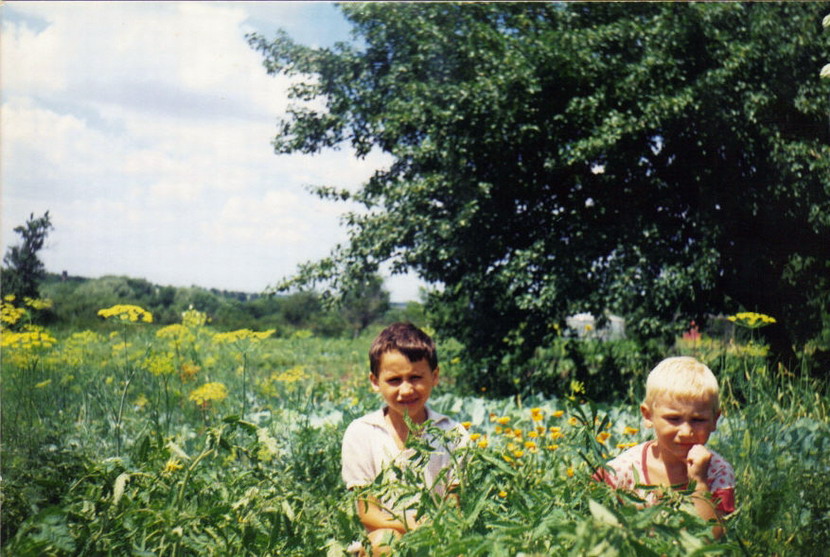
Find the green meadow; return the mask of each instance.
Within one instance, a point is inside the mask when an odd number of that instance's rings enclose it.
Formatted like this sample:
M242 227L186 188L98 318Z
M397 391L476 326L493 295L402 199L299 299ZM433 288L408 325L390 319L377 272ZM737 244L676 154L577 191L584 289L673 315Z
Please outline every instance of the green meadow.
M3 553L12 555L339 555L362 534L351 495L340 481L340 440L349 421L378 407L380 401L368 387L366 352L377 325L356 338L319 338L307 330L215 331L203 312L185 311L181 323L161 326L139 306L119 305L101 310L102 328L55 333L27 322L38 310L36 300L24 305L8 299L3 305L2 504ZM498 399L465 390L458 374L464 347L439 340L443 380L433 395L432 407L467 425L473 442L462 452L458 505L424 493L419 504L430 520L397 543L396 555L820 555L830 542L830 434L827 385L792 369L768 366L764 347L751 337L715 340L704 336L678 341L671 353L696 355L713 369L721 382L724 414L709 444L732 463L737 475L737 511L728 519L725 539L709 541L710 526L690 514L682 492L645 511L590 478L593 469L631 444L648 438L636 409L645 368L631 376L632 386L616 400L589 401L585 382L573 380L559 396L533 394ZM403 475L402 483L417 492L416 481ZM606 381L599 373L588 381Z

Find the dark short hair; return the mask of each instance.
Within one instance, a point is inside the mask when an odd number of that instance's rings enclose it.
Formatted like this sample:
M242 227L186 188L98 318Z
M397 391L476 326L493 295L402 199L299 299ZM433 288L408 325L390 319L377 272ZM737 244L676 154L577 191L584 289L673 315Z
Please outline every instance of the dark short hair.
M398 351L405 355L411 363L417 362L425 358L433 371L438 367L438 357L434 342L430 336L411 323L407 322L396 322L387 327L374 339L369 350L370 371L373 375L378 376L381 357L385 352Z

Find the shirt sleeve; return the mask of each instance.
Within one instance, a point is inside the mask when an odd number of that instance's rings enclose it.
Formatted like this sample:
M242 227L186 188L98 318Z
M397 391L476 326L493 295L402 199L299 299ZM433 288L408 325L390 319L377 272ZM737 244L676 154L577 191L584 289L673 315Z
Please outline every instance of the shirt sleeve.
M369 485L373 482L378 472L375 468L372 457L372 453L369 441L371 432L365 430L367 426L359 423L352 423L348 427L343 437L341 459L341 476L348 489Z
M735 511L735 500L734 495L736 482L733 468L728 462L719 455L713 453L708 475L708 485L714 499L717 503L718 510L724 514L729 514Z

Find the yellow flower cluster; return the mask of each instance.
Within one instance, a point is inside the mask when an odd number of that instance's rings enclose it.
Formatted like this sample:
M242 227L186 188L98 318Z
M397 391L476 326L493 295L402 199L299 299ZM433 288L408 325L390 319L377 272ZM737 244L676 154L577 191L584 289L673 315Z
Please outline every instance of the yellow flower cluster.
M98 315L106 319L115 318L116 320L133 322L142 321L148 323L152 323L153 319L152 314L139 306L133 305L118 304L108 308L99 310Z
M228 392L226 386L219 382L212 382L202 385L191 392L188 398L192 401L199 405L204 405L211 401L221 401L228 397Z
M753 312L741 312L726 318L737 325L752 329L758 328L776 323L776 319L770 316L764 314Z
M21 332L2 331L0 338L0 347L26 350L30 350L40 348L50 348L56 344L57 340L47 331L39 327L30 326Z
M257 341L266 339L275 333L275 328L260 332L253 331L249 329L240 329L234 331L223 333L216 333L213 337L213 341L218 344L227 343L233 343L245 340Z
M280 373L274 372L271 376L271 380L289 383L297 382L306 378L307 374L302 366L296 366Z
M206 313L191 308L182 313L182 325L188 328L195 328L203 326L208 322L208 318Z
M52 308L53 304L52 300L48 299L37 299L28 297L24 297L24 303L30 307L36 310L42 310Z
M171 375L176 372L172 354L166 353L168 354L152 354L145 358L143 362L143 367L149 371L153 376Z
M18 308L12 303L14 300L14 295L9 295L3 298L5 299L0 306L0 322L4 325L14 325L26 314L26 310L23 308Z

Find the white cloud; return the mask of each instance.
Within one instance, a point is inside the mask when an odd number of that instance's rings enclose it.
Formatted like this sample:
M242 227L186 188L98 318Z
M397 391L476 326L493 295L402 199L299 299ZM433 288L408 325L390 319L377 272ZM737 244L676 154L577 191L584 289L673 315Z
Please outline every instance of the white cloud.
M0 70L3 74L2 141L2 229L4 246L17 242L11 228L48 209L55 226L43 255L48 270L86 276L125 274L168 284L257 291L292 272L298 263L323 256L347 235L338 220L348 205L323 201L305 191L304 185L324 185L353 189L390 161L377 153L359 161L346 150L310 155L275 156L270 145L277 116L286 108L285 79L266 75L260 54L250 48L243 37L251 21L272 17L276 29L284 21L302 27L303 9L319 13L321 6L313 3L177 2L16 2L5 5Z

